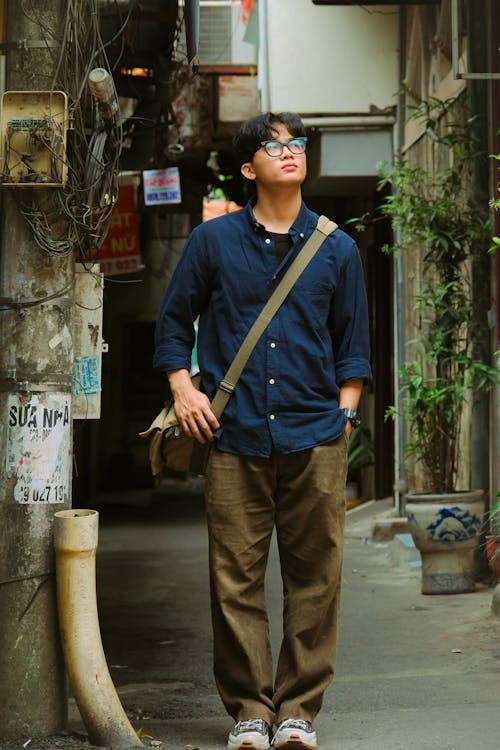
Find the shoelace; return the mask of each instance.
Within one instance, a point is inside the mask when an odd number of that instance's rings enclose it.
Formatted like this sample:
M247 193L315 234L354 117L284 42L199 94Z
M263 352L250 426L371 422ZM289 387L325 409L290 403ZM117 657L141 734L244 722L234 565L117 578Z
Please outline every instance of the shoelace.
M267 734L267 726L264 720L256 719L251 719L249 720L243 720L237 723L234 729L234 734L238 734L249 731L257 731L263 734Z
M297 728L309 732L312 730L312 725L307 720L295 719L286 719L279 723L279 728L285 725L289 728Z
M282 729L298 729L310 733L313 731L311 723L305 720L297 719L285 719L278 724L276 731L273 737L272 742L273 744L278 732Z

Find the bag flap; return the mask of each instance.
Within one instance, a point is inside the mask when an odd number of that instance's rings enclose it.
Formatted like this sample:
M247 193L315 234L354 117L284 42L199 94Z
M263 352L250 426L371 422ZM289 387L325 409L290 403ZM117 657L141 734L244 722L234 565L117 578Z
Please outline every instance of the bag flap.
M178 425L178 421L175 412L173 399L171 399L164 407L153 421L148 429L145 431L138 433L140 437L147 438L152 436L157 431L162 433ZM191 381L195 388L199 389L200 383L200 375L199 373L191 377Z
M178 424L173 404L172 402L164 407L153 421L147 430L138 433L140 437L147 438L157 431L162 432Z

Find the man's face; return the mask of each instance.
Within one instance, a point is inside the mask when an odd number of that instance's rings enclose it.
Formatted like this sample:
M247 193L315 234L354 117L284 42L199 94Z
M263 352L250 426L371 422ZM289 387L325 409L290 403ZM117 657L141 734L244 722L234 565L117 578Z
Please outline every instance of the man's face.
M306 176L306 153L298 154L292 153L288 147L284 147L280 156L270 156L262 146L256 151L251 160L242 166L242 173L247 179L254 180L258 186L273 187L301 185ZM293 139L294 137L283 124L276 123L268 140L275 140L284 143Z

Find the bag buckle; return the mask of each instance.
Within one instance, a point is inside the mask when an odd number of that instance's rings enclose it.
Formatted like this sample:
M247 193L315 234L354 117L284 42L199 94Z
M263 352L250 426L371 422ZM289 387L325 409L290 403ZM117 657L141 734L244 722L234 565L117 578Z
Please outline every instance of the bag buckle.
M219 384L218 388L223 391L227 393L231 394L233 393L235 389L235 385L226 380L223 379Z

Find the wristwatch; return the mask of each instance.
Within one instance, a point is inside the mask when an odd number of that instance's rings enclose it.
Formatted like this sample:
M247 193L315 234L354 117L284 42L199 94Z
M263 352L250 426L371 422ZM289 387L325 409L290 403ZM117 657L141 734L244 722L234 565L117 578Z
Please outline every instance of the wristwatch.
M361 420L356 409L350 408L343 408L342 410L345 414L347 418L350 422L353 428L358 428L361 424Z

